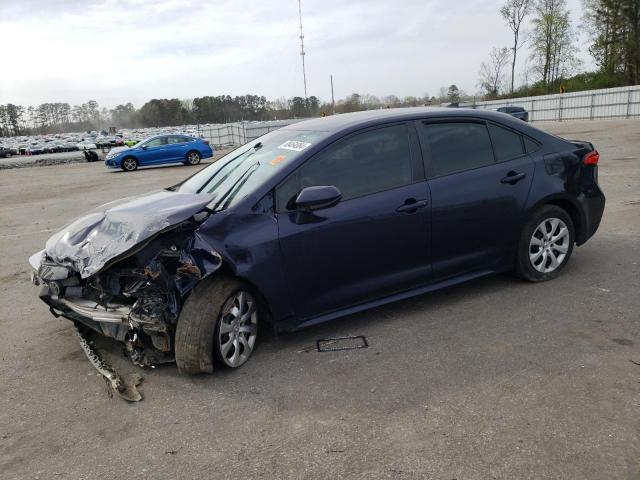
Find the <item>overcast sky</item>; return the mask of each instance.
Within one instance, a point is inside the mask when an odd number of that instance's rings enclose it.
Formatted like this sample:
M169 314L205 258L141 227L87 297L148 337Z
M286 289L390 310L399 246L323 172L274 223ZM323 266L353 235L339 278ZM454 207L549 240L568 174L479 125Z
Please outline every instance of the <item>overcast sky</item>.
M137 107L152 98L189 98L206 95L255 93L271 98L304 96L298 39L298 0L0 0L0 24L2 71L0 78L0 104L11 102L26 105L60 101L78 104L93 98L106 108L130 101ZM479 66L493 46L510 46L511 35L498 13L503 0L303 0L302 5L309 95L330 100L329 74L333 74L336 100L354 92L397 96L437 94L439 88L454 83L469 93L476 92ZM575 25L581 18L581 0L568 0ZM584 37L578 42L585 69L592 67ZM520 71L528 54L523 51Z

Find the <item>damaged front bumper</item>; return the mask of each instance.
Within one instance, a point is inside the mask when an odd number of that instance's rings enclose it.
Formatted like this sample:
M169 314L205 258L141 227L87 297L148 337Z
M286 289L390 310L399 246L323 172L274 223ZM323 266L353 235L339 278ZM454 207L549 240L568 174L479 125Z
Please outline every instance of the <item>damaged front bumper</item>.
M81 296L80 282L74 278L69 267L46 262L46 254L44 250L29 257L31 269L31 281L33 285L40 287L38 297L49 306L52 314L56 317L62 316L76 322L80 323L105 336L111 337L119 341L125 341L127 332L130 328L129 319L131 308L125 305L102 305Z
M81 236L74 232L58 234L59 242L49 242L46 249L29 257L32 282L40 287L39 296L49 307L52 314L57 317L62 316L103 335L124 343L126 352L136 365L147 366L174 361L175 331L179 315L187 295L197 283L220 268L223 258L199 233L197 229L203 219L202 215L193 216L158 230L146 229L135 244L130 243L129 234L123 243L130 248L124 250L119 241L123 234L122 216L114 233L117 238L106 236L113 231L107 214L101 226L83 231ZM92 241L91 250L101 252L100 258L76 254L87 250L84 244ZM97 228L101 231L99 236L93 232Z

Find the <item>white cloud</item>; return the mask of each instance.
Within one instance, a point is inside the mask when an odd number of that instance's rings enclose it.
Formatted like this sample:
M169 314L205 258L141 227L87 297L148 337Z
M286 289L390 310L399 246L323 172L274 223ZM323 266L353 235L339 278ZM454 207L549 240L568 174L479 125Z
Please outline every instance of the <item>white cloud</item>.
M262 2L223 0L113 0L95 1L29 0L7 4L0 0L0 28L3 38L0 103L36 104L48 101L84 102L93 98L106 107L129 101L138 106L153 97L182 98L205 95L257 93L271 97L302 95L302 77L299 52L297 0L266 0ZM360 93L410 95L435 94L440 87L453 83L470 92L475 91L479 66L492 46L508 45L510 36L498 13L501 1L493 0L381 0L377 1L303 0L307 70L309 93L325 99L330 98L329 75L333 74L338 99L355 91ZM571 0L575 20L579 19L579 0ZM14 41L16 48L5 48Z

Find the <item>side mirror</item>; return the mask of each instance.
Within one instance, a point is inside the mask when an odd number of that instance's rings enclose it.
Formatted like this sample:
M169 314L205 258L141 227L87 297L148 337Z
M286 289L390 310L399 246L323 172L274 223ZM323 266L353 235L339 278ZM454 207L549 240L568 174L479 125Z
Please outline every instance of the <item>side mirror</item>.
M342 194L339 189L334 186L313 186L311 187L306 187L300 192L295 201L296 208L306 211L312 211L331 207L336 205L341 200Z
M146 145L144 145L139 148L142 148L143 150L147 150L148 146Z

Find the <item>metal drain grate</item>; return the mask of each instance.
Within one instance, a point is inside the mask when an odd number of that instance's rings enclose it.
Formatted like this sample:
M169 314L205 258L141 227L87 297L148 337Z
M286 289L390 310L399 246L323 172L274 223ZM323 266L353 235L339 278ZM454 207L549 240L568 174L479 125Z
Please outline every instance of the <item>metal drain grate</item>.
M346 336L344 337L340 337L324 339L320 339L316 341L317 349L318 352L327 352L356 349L367 348L368 344L366 338L363 336Z

